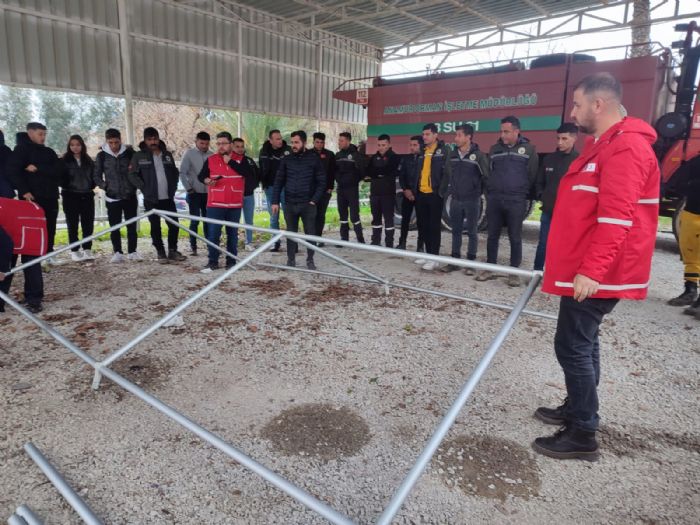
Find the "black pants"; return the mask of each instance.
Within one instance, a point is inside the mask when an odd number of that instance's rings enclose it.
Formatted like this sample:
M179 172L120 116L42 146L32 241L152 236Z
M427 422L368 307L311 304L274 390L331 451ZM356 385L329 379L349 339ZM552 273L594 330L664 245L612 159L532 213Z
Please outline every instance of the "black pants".
M161 225L161 218L156 215L150 215L149 220L151 227L151 237L153 246L160 252L165 249L162 238ZM164 199L156 202L145 201L144 206L145 210L157 209L172 212L176 212L176 206L173 199ZM168 251L177 250L178 237L180 228L173 224L167 221L168 231ZM177 222L179 222L177 218L172 218Z
M33 306L41 304L43 297L43 278L41 264L36 264L24 270L24 294L27 304ZM5 273L9 272L16 264L18 256L13 254L13 244L11 239L7 233L0 227L0 272ZM14 274L5 278L0 284L0 291L6 294L9 292ZM22 255L22 263L29 262L37 257ZM4 306L4 301L0 298L0 306Z
M374 196L370 195L370 204L372 216L372 238L371 243L374 245L381 245L382 226L385 232L385 243L387 247L393 247L394 237L394 205L395 195L381 196Z
M285 203L284 214L287 230L293 232L299 232L299 219L302 222L305 234L310 235L315 235L316 206L306 203L290 203ZM289 239L287 241L287 255L288 261L294 261L298 247L297 243ZM307 261L312 261L314 256L314 250L307 249Z
M352 221L354 230L356 234L358 242L364 242L361 222L360 220L359 189L356 185L355 187L343 188L339 187L337 191L337 201L340 224L340 228L341 240L349 241L349 235L348 210L349 210L350 221Z
M441 223L443 204L443 199L436 193L426 193L418 192L416 199L416 210L419 233L419 237L423 238L425 245L426 252L430 254L439 255L441 239Z
M82 230L82 238L88 237L92 235L94 231L95 208L94 195L92 192L88 193L71 193L65 192L63 195L63 207L68 231L69 243L71 244L78 241L78 235L79 225ZM79 246L72 248L72 252L77 252L81 247L85 250L90 250L92 246L92 241L88 241Z
M557 326L554 343L556 356L564 372L568 398L565 415L568 423L580 429L588 431L596 431L598 427L598 404L597 388L600 376L599 328L604 316L612 311L619 299L587 299L580 303L570 297L561 297Z
M325 226L326 213L329 203L331 197L331 193L325 192L320 200L317 204L316 208L315 231L317 236L322 236Z
M133 198L119 200L119 201L106 203L109 225L113 226L125 220L131 219L137 215L138 202L136 196L131 197ZM127 233L128 253L132 253L136 252L137 246L137 224L135 222L127 225ZM121 238L120 230L113 230L110 235L114 253L122 253Z
M186 198L188 204L189 214L198 217L207 217L207 194L194 192L195 193L188 193ZM193 219L190 222L190 229L198 234L199 221ZM198 239L190 234L190 245L192 249L196 249L196 240ZM207 238L208 225L206 222L202 222L203 237Z
M523 199L513 199L490 196L487 201L487 219L488 225L487 258L488 263L496 264L498 257L499 241L502 227L506 225L510 244L510 266L519 267L522 261L522 226L528 203Z
M50 199L36 198L34 202L44 210L47 223L48 239L48 249L47 253L53 253L56 230L57 220L59 208L58 203L58 199Z
M401 205L401 213L402 217L400 238L399 243L404 244L405 243L408 235L410 224L415 207L416 201L407 199L404 195ZM424 241L420 229L418 230L417 249L420 252L424 250Z

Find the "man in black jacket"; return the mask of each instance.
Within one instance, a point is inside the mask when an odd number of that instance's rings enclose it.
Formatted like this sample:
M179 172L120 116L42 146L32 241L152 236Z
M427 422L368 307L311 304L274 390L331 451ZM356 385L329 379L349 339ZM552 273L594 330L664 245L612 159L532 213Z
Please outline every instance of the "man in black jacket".
M340 149L335 156L336 168L335 177L337 184L337 203L340 222L340 230L341 240L349 241L348 210L357 239L360 244L365 242L360 218L359 185L364 176L364 161L363 156L351 142L352 138L350 132L343 132L339 134L338 144Z
M542 201L539 237L534 264L534 270L542 271L544 267L547 240L559 184L562 178L567 172L572 161L577 158L579 154L574 148L578 135L578 127L572 123L563 123L557 130L557 150L545 156L539 170L535 191L537 200Z
M450 167L449 174L442 179L440 193L446 197L451 196L449 213L452 232L452 248L451 257L460 258L465 219L468 238L467 260L475 260L478 246L478 221L481 204L481 195L489 174L489 164L487 156L479 150L478 144L473 142L474 128L468 124L464 124L457 127L455 137L456 149L450 152L448 159ZM449 264L441 269L445 272L453 271L459 269L455 265ZM474 275L472 268L465 268L463 272L467 275Z
M280 130L274 129L268 133L268 139L263 145L259 154L259 163L261 185L265 193L268 210L270 217L270 229L279 229L279 214L272 214L272 203L273 191L276 175L279 169L280 163L283 158L291 154L291 149L283 139ZM281 243L277 242L271 251L276 252L280 251ZM281 204L284 212L284 194L281 195Z
M47 129L43 124L36 122L29 122L26 127L29 141L23 144L17 145L7 164L7 170L11 183L18 191L20 199L33 201L43 209L46 215L48 235L48 253L53 252L58 210L59 187L63 178L60 164L56 153L45 145ZM55 264L55 260L51 258L48 263Z
M120 131L111 127L105 131L105 143L96 157L94 171L94 182L105 194L105 198L109 224L113 226L136 216L138 209L138 203L136 193L136 188L128 178L129 168L134 152L131 146L126 146L122 143ZM127 226L127 259L131 261L139 261L143 259L137 251L137 224L133 222ZM119 263L125 260L122 250L120 230L113 230L110 235L113 249L113 255L110 262Z
M179 178L179 173L174 161L172 153L168 151L164 142L160 140L158 131L151 126L144 129L144 140L139 144L140 151L133 155L129 168L129 179L134 186L141 190L144 198L144 207L146 211L157 209L176 212L174 197ZM151 227L151 237L153 245L156 248L159 262L182 261L187 258L177 250L179 228L168 222L168 253L166 254L162 238L160 216L152 215L148 217Z
M315 226L316 235L320 237L324 233L326 213L334 187L335 175L335 157L334 153L325 148L325 141L326 137L324 133L317 132L313 134L313 150L319 157L323 166L327 181L326 190L317 206ZM319 246L323 246L322 242Z
M284 157L280 163L280 167L275 179L274 189L272 199L272 214L279 214L280 198L283 189L285 193L284 212L288 231L298 232L298 225L300 218L303 224L305 235L315 235L316 206L323 196L327 185L325 175L321 161L316 153L306 149L306 133L300 130L292 133L291 138L292 154ZM287 265L294 268L297 248L297 242L287 239ZM307 268L312 270L316 269L313 259L314 251L310 249L307 252Z
M390 135L383 134L378 137L377 142L378 152L369 159L367 174L371 181L370 190L370 204L372 216L372 232L371 245L381 245L382 221L385 233L385 243L387 247L393 248L394 236L394 213L396 193L396 179L401 158L391 150Z
M399 242L397 249L406 249L406 245L407 237L415 207L415 196L414 192L416 184L415 178L417 177L416 166L418 156L422 148L422 136L417 135L410 137L409 144L409 154L403 155L398 169L399 175L399 183L403 193L403 198L401 202L401 229ZM420 230L418 230L417 251L420 252L424 250L424 243Z
M510 266L519 267L522 261L522 226L527 210L528 195L534 190L538 168L538 157L534 146L520 134L520 120L513 116L507 116L501 120L499 141L490 149L490 175L487 186L487 216L488 228L487 251L487 263L497 264L499 242L502 228L506 225L510 244ZM483 270L477 273L476 280L485 281L497 277L493 272ZM517 275L509 275L507 282L509 286L517 287L522 283Z

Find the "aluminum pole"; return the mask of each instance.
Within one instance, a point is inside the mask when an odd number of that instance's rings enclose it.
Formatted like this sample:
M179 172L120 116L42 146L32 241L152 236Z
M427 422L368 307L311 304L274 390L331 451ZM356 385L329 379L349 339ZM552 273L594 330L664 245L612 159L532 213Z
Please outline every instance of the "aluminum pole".
M43 521L26 505L21 505L16 509L16 514L24 519L28 525L43 525Z
M8 518L7 523L9 525L29 525L25 519L15 513L14 513Z
M493 340L477 366L431 437L424 449L378 520L376 525L390 525L392 521L450 429L478 383L486 371L537 287L541 277L537 274L533 276L526 289L520 297L503 325Z
M31 458L39 467L49 480L64 498L80 516L87 525L102 525L101 520L96 516L92 510L69 485L61 475L38 449L31 443L26 443L24 449Z

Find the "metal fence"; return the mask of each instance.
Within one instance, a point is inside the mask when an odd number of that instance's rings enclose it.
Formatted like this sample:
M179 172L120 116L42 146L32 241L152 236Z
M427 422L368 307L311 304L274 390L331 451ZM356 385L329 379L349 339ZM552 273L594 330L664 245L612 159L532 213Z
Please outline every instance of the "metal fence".
M15 273L84 242L101 237L116 229L154 214L190 233L237 261L236 265L225 271L128 342L101 361L96 360L40 318L34 315L8 295L0 292L2 299L94 369L93 389L98 389L102 377L106 377L264 479L310 509L316 512L332 523L346 525L354 523L352 518L336 510L257 461L111 369L110 365L190 306L236 273L249 266L279 240L286 239L296 242L354 271L360 275L350 275L257 262L255 266L309 273L358 281L379 286L388 295L392 287L489 306L510 311L508 316L421 452L410 470L377 520L376 524L385 525L391 523L460 413L520 316L524 314L550 319L556 319L554 315L526 310L526 306L543 276L540 272L422 253L421 258L434 262L481 270L486 270L528 278L528 284L514 305L502 304L460 295L428 289L387 279L358 266L337 255L317 246L318 242L373 253L390 255L396 257L415 258L415 253L378 246L353 243L326 237L322 238L288 231L280 231L160 210L152 210L141 215L101 231L89 237L14 268L10 273ZM210 242L179 223L177 219L196 219L211 223L268 233L271 237L251 253L241 258ZM80 503L68 499L69 503L80 513L84 511Z

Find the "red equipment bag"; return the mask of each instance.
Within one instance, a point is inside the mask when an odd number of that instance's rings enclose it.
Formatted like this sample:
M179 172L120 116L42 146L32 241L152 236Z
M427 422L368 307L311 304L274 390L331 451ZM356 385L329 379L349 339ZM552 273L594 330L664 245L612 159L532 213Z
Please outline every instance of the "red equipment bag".
M0 227L9 235L13 242L13 254L40 256L47 254L48 244L48 238L47 225L44 210L33 202L4 198L0 198Z

